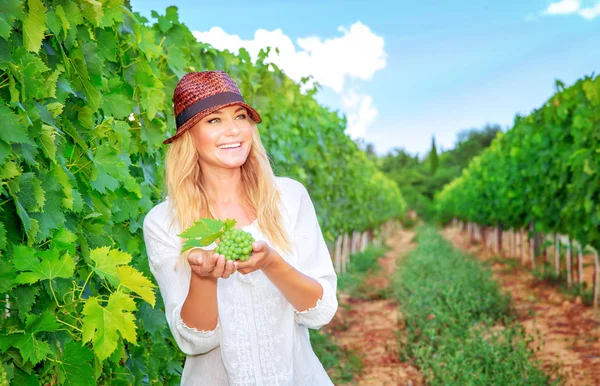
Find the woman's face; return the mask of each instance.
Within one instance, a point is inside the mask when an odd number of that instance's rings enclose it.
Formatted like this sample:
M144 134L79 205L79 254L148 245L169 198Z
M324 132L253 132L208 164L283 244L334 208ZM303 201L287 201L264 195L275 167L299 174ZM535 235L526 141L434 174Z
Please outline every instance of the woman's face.
M252 143L252 126L246 108L238 105L233 105L216 111L199 121L191 130L198 153L202 162L214 167L225 168L238 168L244 164L251 149Z

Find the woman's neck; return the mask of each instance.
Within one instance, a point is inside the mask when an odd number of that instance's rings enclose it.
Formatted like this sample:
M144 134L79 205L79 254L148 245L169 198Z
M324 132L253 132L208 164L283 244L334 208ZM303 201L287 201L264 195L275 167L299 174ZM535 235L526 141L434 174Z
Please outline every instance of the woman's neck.
M239 202L242 194L241 168L237 168L233 169L226 169L212 170L208 173L203 173L201 180L201 182L211 201L218 205L228 205L234 202Z

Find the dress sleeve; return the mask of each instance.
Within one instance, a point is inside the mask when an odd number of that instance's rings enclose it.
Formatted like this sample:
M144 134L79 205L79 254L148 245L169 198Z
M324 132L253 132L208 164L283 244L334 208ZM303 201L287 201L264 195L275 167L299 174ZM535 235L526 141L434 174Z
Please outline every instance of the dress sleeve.
M158 221L149 214L143 221L143 233L151 271L158 285L165 308L166 319L172 334L182 352L188 355L194 355L207 353L217 347L220 341L220 324L218 323L214 330L202 331L187 326L183 321L180 314L182 306L188 294L190 280L184 268L175 269L175 265L180 257L180 247L176 245L171 235L166 232L159 224L167 221Z
M301 196L299 210L293 236L298 255L298 267L299 271L318 281L323 289L323 295L312 308L302 311L295 310L295 321L313 329L318 329L330 322L337 310L338 304L336 294L337 280L330 254L324 239L316 214L314 206L306 189L304 188Z

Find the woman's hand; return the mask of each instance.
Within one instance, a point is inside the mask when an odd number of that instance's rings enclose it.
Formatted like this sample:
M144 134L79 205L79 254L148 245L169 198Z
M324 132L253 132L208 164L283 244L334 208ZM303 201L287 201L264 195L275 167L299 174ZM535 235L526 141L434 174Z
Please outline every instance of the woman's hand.
M194 250L189 254L187 259L193 273L201 277L217 279L220 277L225 279L232 275L238 268L238 262L230 261L225 261L225 256L215 253L211 254L210 251L198 250Z
M260 269L264 270L282 259L278 252L263 241L259 241L252 244L253 249L249 260L238 263L237 270L244 275Z

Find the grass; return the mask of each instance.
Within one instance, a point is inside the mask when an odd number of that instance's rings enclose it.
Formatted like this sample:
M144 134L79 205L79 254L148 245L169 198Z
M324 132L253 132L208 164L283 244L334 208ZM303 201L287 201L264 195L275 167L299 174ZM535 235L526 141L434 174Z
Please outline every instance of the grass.
M531 345L533 338L527 335L520 324L510 315L510 297L501 294L498 284L493 280L491 270L475 259L455 249L430 226L423 226L417 231L418 246L401 264L394 280L394 293L406 318L408 339L402 355L411 357L420 368L430 385L539 385L558 384L560 380L550 382L550 376L538 369Z
M332 335L316 330L310 330L310 339L314 351L328 373L331 379L334 384L347 383L354 381L355 375L360 374L362 369L362 359L353 351L344 349L338 346L334 343Z
M379 257L383 256L388 247L378 247L370 246L365 251L351 255L346 268L346 272L338 275L338 290L342 291L348 294L352 297L362 299L385 296L385 291L377 291L373 288L369 288L365 283L365 279L372 273L376 273L382 268L378 263Z
M539 267L533 270L533 275L539 280L558 289L562 293L575 297L580 296L582 303L588 306L593 306L593 287L589 288L587 282L580 284L574 280L570 289L567 283L567 273L561 269L560 275L556 275L553 267L546 263L543 267Z

